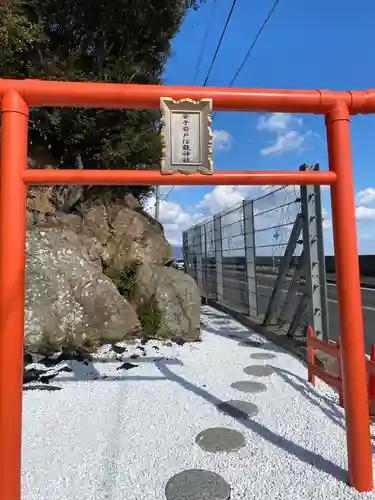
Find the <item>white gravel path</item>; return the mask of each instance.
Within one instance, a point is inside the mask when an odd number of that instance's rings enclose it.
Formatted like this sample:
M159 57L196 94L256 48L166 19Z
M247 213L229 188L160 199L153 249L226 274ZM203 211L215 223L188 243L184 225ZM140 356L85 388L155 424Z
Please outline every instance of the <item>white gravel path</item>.
M342 411L337 405L335 392L319 381L316 390L308 385L306 369L301 362L227 316L203 306L202 320L205 325L202 343L168 346L151 341L146 346L146 355L136 360L128 360L129 354L141 351L134 345L112 362L97 362L87 365L77 362L67 362L74 372L61 372L49 385L63 388L52 392L33 390L24 392L22 500L165 500L165 484L176 473L193 468L206 469L220 474L232 487L231 500L338 499L362 498L345 484L347 465ZM237 452L214 454L206 452L195 444L195 436L205 428L223 426L238 430L245 436L247 444ZM214 404L231 399L250 401L259 407L259 414L248 420L237 420L219 412ZM268 391L258 394L245 394L230 387L233 382L251 380L266 384ZM257 378L244 374L245 366L267 364L275 366L275 372L269 377ZM260 339L265 342L262 348L242 346L240 339L227 337L234 334L249 339ZM272 352L276 357L270 360L255 360L250 357L256 352ZM123 363L120 358L138 365L130 370L118 369ZM375 493L362 496L375 500Z

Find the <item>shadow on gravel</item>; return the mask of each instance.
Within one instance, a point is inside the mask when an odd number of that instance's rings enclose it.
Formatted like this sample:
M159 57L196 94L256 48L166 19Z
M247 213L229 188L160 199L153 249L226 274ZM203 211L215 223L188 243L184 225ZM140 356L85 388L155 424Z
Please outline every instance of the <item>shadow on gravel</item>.
M166 380L165 377L146 376L138 375L128 375L132 370L145 363L154 363L161 358L156 357L142 357L135 360L131 357L120 360L105 360L108 362L119 364L116 370L119 375L104 375L99 372L94 364L96 361L69 359L66 360L63 367L56 367L56 369L48 371L36 370L33 378L28 379L24 382L23 391L30 391L42 390L47 391L54 391L64 388L55 385L53 386L48 383L53 379L55 384L61 383L88 381L102 382L121 381L127 382L132 381L151 381ZM162 358L163 362L167 365L182 365L181 361L176 358ZM62 374L68 371L69 376Z
M263 342L258 334L254 333L254 334L247 329L245 331L231 327L225 328L225 326L219 325L217 330L211 325L206 325L202 328L208 333L219 336L225 338L234 340L238 342L241 347L257 347L260 349L270 351L277 353L284 353L285 351L281 348L272 343L267 341ZM215 326L217 323L215 320Z
M318 408L335 424L339 426L345 431L345 418L342 410L339 406L338 403L326 396L316 389L306 380L292 372L273 365L271 365L277 375L278 375L295 390L299 392L307 401ZM375 437L371 435L373 453L375 451Z
M233 417L235 420L270 443L277 447L286 451L293 456L305 463L314 466L315 468L328 474L342 482L347 483L347 473L344 469L314 452L307 450L294 442L275 433L260 423L250 418ZM162 374L168 379L177 383L187 390L192 392L203 399L217 407L224 402L203 389L198 387L172 371L161 361L155 363Z
M344 429L345 427L344 417L340 408L336 402L325 396L311 385L308 381L288 370L272 365L273 368L276 374L295 390L301 394L307 401L319 409L335 424Z

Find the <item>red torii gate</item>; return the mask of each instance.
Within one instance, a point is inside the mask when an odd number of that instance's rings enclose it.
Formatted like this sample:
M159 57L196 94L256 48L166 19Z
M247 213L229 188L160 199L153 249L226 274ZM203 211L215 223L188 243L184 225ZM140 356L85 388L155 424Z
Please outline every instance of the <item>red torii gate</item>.
M349 476L349 483L359 491L371 491L373 486L371 447L358 259L350 141L350 114L375 113L375 90L336 92L317 90L312 91L185 87L29 80L0 80L0 91L2 122L1 139L0 204L0 493L3 500L20 500L21 437L24 323L24 296L26 209L26 187L31 184L150 185L266 185L270 184L311 185L331 185L331 196L341 342ZM329 160L329 172L255 172L217 172L209 176L197 173L164 175L157 171L27 170L27 143L29 107L50 106L100 108L159 109L160 98L166 96L176 100L189 98L195 101L211 97L215 111L246 111L312 113L325 115Z

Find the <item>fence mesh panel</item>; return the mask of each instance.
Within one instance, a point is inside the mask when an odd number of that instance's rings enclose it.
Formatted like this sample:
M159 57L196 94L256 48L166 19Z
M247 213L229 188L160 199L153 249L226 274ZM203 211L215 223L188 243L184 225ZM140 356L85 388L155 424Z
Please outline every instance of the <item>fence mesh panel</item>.
M246 312L248 308L246 278L244 254L245 256L245 245L244 222L242 204L227 211L221 213L222 256L223 294L223 299L225 303L241 312Z
M195 278L204 297L218 300L231 309L244 314L256 316L260 322L266 313L288 242L297 216L301 211L301 202L299 186L282 186L276 189L267 187L261 188L262 195L252 200L246 200L216 215L220 220L220 233L215 233L214 219L211 218L184 232L184 249L187 272ZM300 271L301 255L303 249L301 233L299 244L295 247L292 261L282 288L280 304L272 326L286 334L292 322L304 292L305 279ZM293 333L297 335L304 333L304 328L307 323L307 310L300 315ZM215 243L219 238L221 242L221 262L217 262L215 251ZM221 297L218 296L219 282L222 283ZM245 228L250 233L245 235Z
M215 239L214 222L213 218L205 222L204 227L204 232L205 246L202 260L204 285L207 298L217 299L217 278L216 271L215 248Z
M291 186L282 186L253 201L254 211L254 234L256 253L257 287L258 299L258 311L261 316L265 314L286 248L296 218L301 209L299 187ZM298 245L295 251L295 257L299 257L302 249L302 245ZM288 274L293 273L294 265ZM295 258L293 262L299 261Z

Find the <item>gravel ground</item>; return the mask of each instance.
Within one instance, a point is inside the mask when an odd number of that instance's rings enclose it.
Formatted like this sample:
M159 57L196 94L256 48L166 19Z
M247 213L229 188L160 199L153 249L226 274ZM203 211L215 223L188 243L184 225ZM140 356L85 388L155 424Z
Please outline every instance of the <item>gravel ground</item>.
M343 411L338 407L336 394L321 381L315 389L307 383L307 372L301 362L224 314L204 306L202 312L203 334L201 343L180 345L149 341L145 346L119 344L116 354L112 349L103 350L95 362L63 361L50 370L57 375L46 384L38 382L28 384L24 393L22 500L164 500L166 484L173 476L188 469L202 469L219 474L231 487L231 500L272 499L312 499L375 498L375 494L360 495L345 484L347 468ZM202 431L214 427L223 427L238 431L245 439L245 446L240 444L230 452L210 452L194 441ZM249 402L256 406L257 414L245 419L243 414L232 416L218 410L217 405L228 400ZM172 494L167 500L196 500L188 492ZM199 500L228 500L223 496L211 496L208 489L200 495ZM253 384L232 384L237 382L257 382ZM35 363L27 368L39 369ZM127 350L120 354L121 346Z

